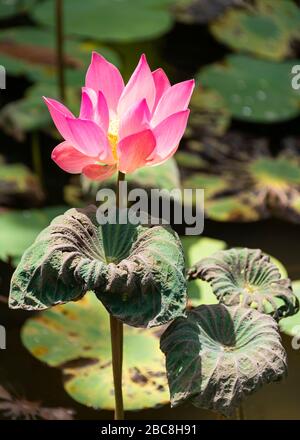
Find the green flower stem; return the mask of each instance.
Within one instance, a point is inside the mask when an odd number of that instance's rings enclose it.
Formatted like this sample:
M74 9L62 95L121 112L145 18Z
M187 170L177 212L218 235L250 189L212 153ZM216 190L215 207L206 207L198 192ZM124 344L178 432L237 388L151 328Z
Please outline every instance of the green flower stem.
M122 387L122 376L123 354L123 323L118 320L111 315L110 316L111 342L112 352L112 363L114 383L115 399L115 420L124 420L123 396ZM125 180L125 174L119 172L118 176L117 185L117 207L124 206L120 198L119 183Z
M57 67L57 73L58 85L60 98L63 102L65 99L65 87L64 64L64 54L63 45L64 41L63 30L63 0L56 0L55 3L56 28L56 45Z
M122 371L123 349L123 324L118 320L111 315L110 316L111 344L112 350L112 363L114 384L115 398L115 420L124 420L123 398L122 385Z
M121 195L119 186L120 182L124 182L126 178L126 175L124 173L120 172L118 173L117 188L117 207L119 208L120 206L124 207L127 203L127 201L121 200L121 199L122 193Z

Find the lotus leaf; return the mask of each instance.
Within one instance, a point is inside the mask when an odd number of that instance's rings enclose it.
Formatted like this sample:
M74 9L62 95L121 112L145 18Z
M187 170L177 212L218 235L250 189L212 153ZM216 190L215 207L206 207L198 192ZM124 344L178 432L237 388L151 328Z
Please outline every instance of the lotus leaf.
M222 14L229 8L235 6L243 6L243 0L178 0L174 8L175 14L178 20L188 24L193 24L195 23L204 24L218 17Z
M299 338L300 338L300 311L298 311L295 315L284 318L280 320L279 326L281 331L286 334L293 337L295 336ZM294 281L292 284L293 290L299 301L300 301L300 281L298 280L299 281ZM299 343L299 339L295 342Z
M299 26L300 18L300 10L293 1L289 0L256 0L253 8L237 9L233 9L229 10L212 24L210 28L214 36L223 43L238 51L245 51L261 57L278 61L283 59L287 56L293 55L292 44L295 40L300 40L300 30Z
M205 67L201 70L198 76L199 82L205 87L217 92L223 97L232 117L249 122L264 123L274 123L288 120L297 116L300 114L300 90L293 89L291 82L293 77L292 72L293 65L300 65L300 60L285 61L281 63L257 59L241 55L230 55L221 63L213 64Z
M200 259L208 257L220 250L223 250L226 246L226 242L206 237L183 237L182 242L185 255L186 267L190 268L196 264ZM208 283L198 278L193 280L189 280L188 287L188 291L189 305L195 307L204 304L213 304L218 302L209 283Z
M22 342L34 357L51 366L61 368L64 376L64 388L71 397L82 404L99 409L114 410L114 398L108 313L91 291L79 301L55 307L48 311L42 312L34 317L27 320L22 330ZM123 389L125 410L134 410L154 407L168 402L167 383L163 356L159 349L159 342L155 330L143 330L125 326L124 333Z
M19 14L23 14L27 12L37 1L38 0L11 0L9 1L5 0L1 0L0 3L0 19L6 19Z
M171 397L171 403L173 407L187 401L199 407L216 411L229 416L246 396L256 391L263 385L281 379L286 373L286 355L281 343L276 323L270 316L262 314L255 310L238 306L228 307L222 304L206 306L202 305L188 312L187 318L178 318L169 326L161 338L161 348L166 356L166 365Z
M70 209L65 214L54 219L48 228L42 231L33 244L24 254L12 278L9 304L11 308L21 308L29 310L42 310L57 304L80 299L88 290L93 290L111 314L129 325L140 327L150 327L164 324L175 318L184 314L186 303L186 286L183 250L177 234L168 226L152 226L132 225L126 218L122 219L121 214L116 215L116 221L100 225L97 220L97 209L92 205L84 209Z
M214 293L220 302L230 306L240 304L245 307L248 306L256 308L261 312L271 313L274 317L278 318L295 314L298 311L299 305L298 299L293 293L290 280L286 278L283 279L277 266L270 261L270 257L258 249L234 248L229 250L219 251L207 258L201 260L190 270L188 275L190 279L194 279L199 278L210 283ZM276 301L279 297L280 301Z
M168 9L174 0L100 0L89 0L87 3L80 0L64 0L65 20L65 27L67 35L78 35L82 37L95 39L99 41L122 42L129 42L139 40L144 40L159 37L171 29L173 21L171 14ZM55 22L53 5L51 0L46 0L34 8L33 13L36 20L46 26L54 26Z

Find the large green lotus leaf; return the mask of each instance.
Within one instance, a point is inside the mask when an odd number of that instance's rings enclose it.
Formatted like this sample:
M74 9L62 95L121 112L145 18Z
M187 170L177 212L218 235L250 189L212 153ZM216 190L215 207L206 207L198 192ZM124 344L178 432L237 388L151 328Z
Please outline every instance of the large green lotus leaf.
M4 0L0 0L0 19L5 19L10 18L15 15L25 13L35 4L37 0L9 0L11 1Z
M299 338L300 334L300 311L297 312L297 313L292 316L287 317L280 320L279 327L282 332L288 335L293 337L296 336ZM292 286L294 294L296 295L299 301L300 301L300 280L292 282Z
M216 411L229 416L246 396L256 391L263 385L280 379L286 374L286 355L281 343L276 323L270 316L262 314L255 310L238 306L228 307L222 304L202 306L188 312L187 318L178 318L169 326L161 338L161 348L166 356L166 365L171 397L171 403L173 407L188 401L196 406Z
M170 30L173 22L172 17L168 9L174 0L100 0L90 0L84 3L80 0L64 0L65 32L69 35L77 35L88 38L93 38L102 41L125 42L148 39L160 36ZM35 7L33 13L36 20L46 26L54 26L55 22L54 13L53 2L48 0Z
M56 47L55 34L52 29L42 29L34 27L18 27L2 30L0 36L0 46L1 62L5 67L7 72L12 75L26 75L34 81L51 82L56 82ZM111 62L116 65L120 66L120 59L116 52L109 48L98 43L91 42L87 43L75 40L66 39L64 49L67 84L77 86L83 83L85 72L90 62L91 54L92 50L97 50Z
M189 24L205 24L216 18L225 12L227 8L238 5L241 6L240 0L177 0L175 4L174 10L175 14L177 20Z
M292 315L298 311L298 301L292 290L289 278L282 278L278 267L270 261L270 257L258 249L238 248L218 252L213 255L198 262L189 272L190 279L200 278L210 283L215 294L220 302L230 305L240 304L244 306L256 307L260 312L271 313L277 318Z
M146 167L140 168L126 177L126 181L128 185L128 191L136 188L140 188L148 190L155 189L164 189L170 191L181 187L178 167L174 158L171 158L161 165L153 167ZM99 182L93 181L83 176L78 176L75 181L73 178L71 183L65 187L64 193L66 202L73 206L80 207L95 200L97 192L102 188L115 188L116 182L116 177L113 176L104 182Z
M247 9L234 9L230 10L224 15L213 23L210 28L214 36L223 43L238 51L246 51L268 59L281 60L291 53L291 43L296 39L300 39L300 10L292 0L256 0L255 7Z
M191 267L199 261L199 259L208 257L220 250L223 250L226 246L226 242L206 237L183 237L181 241L183 246L187 268ZM213 304L218 302L218 301L212 290L210 284L205 281L199 279L195 279L188 283L188 295L190 304L194 307L204 304Z
M51 366L61 368L64 376L64 387L70 396L82 404L96 408L110 410L114 410L114 398L109 325L108 315L104 308L93 293L89 292L84 298L77 302L55 307L48 311L43 312L27 320L22 330L22 341L26 348L38 359ZM168 388L164 365L164 358L159 349L157 336L154 330L143 330L125 326L124 331L123 393L125 410L135 410L154 407L168 402Z
M89 290L93 290L109 311L120 320L130 325L140 327L150 327L164 324L173 319L184 314L186 302L186 287L184 259L181 243L177 235L170 227L133 225L125 218L125 225L117 215L115 224L111 221L103 226L98 224L96 207L92 205L84 209L70 209L65 214L54 219L49 227L42 231L33 244L25 253L12 278L9 304L11 308L20 308L32 310L42 310L57 304L79 299Z
M217 91L224 99L233 117L250 122L267 123L273 123L290 119L299 115L300 111L300 91L294 90L291 84L292 75L291 73L292 67L296 64L300 64L300 60L288 61L280 63L250 58L246 56L238 55L230 55L221 63L214 64L207 67L203 68L198 77L199 82L204 86Z
M0 158L0 206L20 208L25 206L27 207L40 205L44 197L42 189L37 178L25 165L18 163L8 164L1 160L1 155Z
M39 209L23 210L13 210L0 213L0 259L3 260L12 259L12 264L17 265L26 249L32 244L40 232L58 215L63 213L67 208L63 206L56 206Z

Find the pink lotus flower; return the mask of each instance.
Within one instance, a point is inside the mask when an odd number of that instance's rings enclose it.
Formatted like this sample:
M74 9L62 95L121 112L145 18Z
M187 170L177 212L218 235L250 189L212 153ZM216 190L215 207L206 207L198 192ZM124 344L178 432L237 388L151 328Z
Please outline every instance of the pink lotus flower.
M53 99L44 98L56 127L65 140L52 151L52 159L64 170L69 173L82 173L89 178L95 180L103 180L109 177L118 170L124 173L130 173L141 167L157 165L165 161L175 153L185 130L189 113L188 106L194 86L194 80L185 81L171 86L167 77L162 69L151 72L145 56L142 55L136 68L126 86L118 69L95 51L92 56L92 60L87 72L85 85L82 89L82 98L79 118L77 118L62 104Z

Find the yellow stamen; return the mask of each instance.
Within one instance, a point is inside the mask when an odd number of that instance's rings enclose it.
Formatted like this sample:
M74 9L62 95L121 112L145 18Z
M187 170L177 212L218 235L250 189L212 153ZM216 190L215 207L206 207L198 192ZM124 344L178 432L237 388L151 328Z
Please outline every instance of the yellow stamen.
M108 138L112 152L114 159L116 160L118 159L117 150L118 136L110 133L108 133Z
M114 118L110 120L108 132L108 138L112 152L114 159L116 160L118 159L117 148L118 140L119 122L119 118Z

